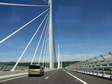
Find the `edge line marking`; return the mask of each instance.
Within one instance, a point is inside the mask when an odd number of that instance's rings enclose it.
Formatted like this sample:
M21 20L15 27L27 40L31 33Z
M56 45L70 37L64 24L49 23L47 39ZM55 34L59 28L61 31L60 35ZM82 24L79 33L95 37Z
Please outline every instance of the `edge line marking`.
M81 79L80 79L69 72L65 70L64 70L67 74L78 80L84 84L87 84L87 82L86 82Z

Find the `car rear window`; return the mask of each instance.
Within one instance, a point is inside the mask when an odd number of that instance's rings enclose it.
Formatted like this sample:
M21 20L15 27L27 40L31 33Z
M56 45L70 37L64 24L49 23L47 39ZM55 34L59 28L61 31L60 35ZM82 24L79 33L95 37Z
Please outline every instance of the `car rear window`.
M32 65L31 66L30 64L29 69L40 69L40 66Z

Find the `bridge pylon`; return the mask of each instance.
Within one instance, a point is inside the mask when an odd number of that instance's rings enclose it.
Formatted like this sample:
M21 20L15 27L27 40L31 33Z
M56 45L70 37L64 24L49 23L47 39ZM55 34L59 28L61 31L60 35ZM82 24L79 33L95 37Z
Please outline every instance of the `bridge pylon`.
M48 43L49 47L49 51L50 61L50 69L53 69L54 68L55 56L56 56L55 52L54 39L53 25L52 11L53 5L52 4L52 0L50 0L48 1L49 7L49 30L48 28L49 35L48 40L49 38L49 45Z

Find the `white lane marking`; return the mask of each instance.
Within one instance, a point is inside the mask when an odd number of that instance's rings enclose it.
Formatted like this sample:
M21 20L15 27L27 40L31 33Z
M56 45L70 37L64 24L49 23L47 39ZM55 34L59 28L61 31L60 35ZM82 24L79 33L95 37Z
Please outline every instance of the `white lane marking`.
M44 79L46 80L50 78L48 77L50 77L56 73L58 71L56 70L55 72L50 75L45 77Z
M48 76L43 79L47 80L49 77Z
M82 80L70 73L64 70L65 72L74 78L78 80L84 84L88 84L86 82Z
M22 76L12 78L1 80L0 83L5 82L11 80L18 79L19 78L26 77L24 76L26 75Z

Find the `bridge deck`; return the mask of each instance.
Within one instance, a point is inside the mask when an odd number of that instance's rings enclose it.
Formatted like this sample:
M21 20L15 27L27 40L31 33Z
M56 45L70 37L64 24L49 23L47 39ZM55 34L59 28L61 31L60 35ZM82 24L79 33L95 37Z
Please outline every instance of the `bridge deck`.
M112 80L110 80L98 77L89 75L76 72L72 71L70 71L72 74L83 80L89 84L112 84Z
M65 71L61 70L55 70L47 72L46 72L44 76L38 77L30 77L26 76L28 75L17 78L14 77L14 79L10 78L12 79L9 78L8 80L6 79L0 80L0 84L2 81L2 84L83 84L83 83L70 75L65 72ZM87 84L112 84L112 81L110 80L100 78L92 76L79 73L71 71L67 71L68 72L77 77L83 81L87 82Z

